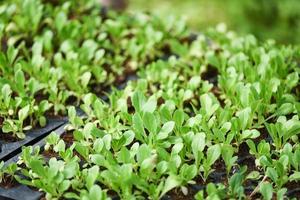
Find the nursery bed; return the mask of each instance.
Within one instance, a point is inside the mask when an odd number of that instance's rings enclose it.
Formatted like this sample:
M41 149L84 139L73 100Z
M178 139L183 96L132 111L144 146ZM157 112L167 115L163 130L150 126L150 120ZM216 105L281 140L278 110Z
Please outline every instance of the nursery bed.
M299 48L279 46L272 41L261 42L250 36L239 37L221 25L202 34L192 34L182 21L171 19L164 21L148 14L124 14L105 10L94 0L43 1L39 0L13 1L1 2L0 37L1 42L0 61L0 126L2 130L0 140L0 199L22 199L26 200L51 199L84 199L88 200L125 199L181 200L226 199L281 199L300 198L300 147L299 143L300 125ZM31 27L25 25L32 21ZM32 130L23 132L33 126Z

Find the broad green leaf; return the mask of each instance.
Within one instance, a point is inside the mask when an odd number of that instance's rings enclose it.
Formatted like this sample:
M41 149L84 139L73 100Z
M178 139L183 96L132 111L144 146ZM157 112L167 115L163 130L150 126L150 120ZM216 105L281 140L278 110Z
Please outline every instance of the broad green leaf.
M260 191L262 195L264 200L271 200L273 196L273 188L271 184L272 183L265 182L263 183L261 183L260 186Z
M20 92L22 95L25 91L24 92L25 82L25 78L24 74L22 70L18 70L15 74L15 77L16 87L19 93Z
M172 154L177 154L182 150L184 146L182 142L179 142L175 144L172 149Z
M241 139L247 139L249 138L254 139L260 136L260 132L258 130L254 129L250 130L244 130L241 135Z
M200 151L201 152L203 151L206 145L205 137L206 139L205 133L201 132L196 134L195 134L193 138L192 145L192 149L194 153L195 155L195 153Z
M69 180L65 180L63 181L62 181L58 187L58 189L60 192L64 192L64 191L68 190L71 185L71 181Z
M221 153L221 148L219 144L215 144L217 145L210 146L207 151L207 164L210 166L215 163L216 160L220 157Z
M240 126L241 130L242 130L246 129L249 123L251 112L251 108L249 107L246 108L237 112L236 114L239 119L239 120L241 127Z
M158 134L157 137L158 140L162 140L167 138L170 132L171 133L173 131L175 124L175 122L173 121L169 121L165 123Z
M88 189L92 188L92 187L97 179L99 174L99 168L98 166L95 166L91 167L89 170L88 168L88 173L86 179L86 186Z
M104 143L102 139L100 138L98 138L94 141L93 148L94 149L96 153L100 153L102 150L104 146Z
M179 178L178 177L174 175L170 175L166 180L161 194L160 197L164 196L166 193L176 187L180 186L181 182Z
M136 91L133 95L131 99L131 100L136 112L140 112L142 108L142 106L145 102L146 101L145 97L140 91Z
M24 121L29 115L30 105L28 105L19 110L18 115L20 121Z
M110 150L111 149L111 145L112 137L110 134L105 135L102 139L104 144L104 145L106 149L106 150Z
M184 121L184 117L185 113L181 110L177 110L174 112L173 119L177 127L181 127L182 126Z
M157 101L156 100L153 96L149 98L147 102L142 105L142 111L145 112L153 113L155 110L157 105Z
M291 175L289 176L289 180L292 181L299 181L300 179L300 172L296 171Z
M106 166L106 161L104 156L100 154L93 154L89 156L91 161L95 164L99 166Z
M150 133L154 133L155 135L157 128L157 121L155 115L151 113L147 112L143 115L143 122L144 126Z
M266 175L270 178L275 182L278 180L278 175L275 169L270 167L268 167L266 173Z
M101 186L95 185L94 185L90 188L89 192L89 196L91 200L102 200L103 198L103 193L100 187Z
M219 105L217 104L213 104L213 100L210 95L206 94L202 94L204 95L201 95L200 100L201 106L205 112L207 117L209 118L212 114L214 114L219 107Z
M83 87L87 87L88 84L90 80L92 75L91 72L85 72L81 77L81 82Z
M136 138L141 141L145 141L144 140L146 136L145 131L143 125L143 121L141 117L138 113L135 113L133 116L132 120L133 122L133 128L135 132Z
M277 114L277 116L286 115L287 115L293 112L294 111L294 107L293 104L289 103L286 103L282 104L276 112Z

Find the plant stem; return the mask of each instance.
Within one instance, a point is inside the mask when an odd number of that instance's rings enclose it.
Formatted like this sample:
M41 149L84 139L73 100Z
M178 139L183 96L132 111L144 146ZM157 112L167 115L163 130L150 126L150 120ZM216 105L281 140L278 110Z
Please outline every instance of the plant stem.
M265 175L262 180L256 187L250 195L250 197L249 195L250 199L258 192L261 182L262 183L267 179L267 175Z

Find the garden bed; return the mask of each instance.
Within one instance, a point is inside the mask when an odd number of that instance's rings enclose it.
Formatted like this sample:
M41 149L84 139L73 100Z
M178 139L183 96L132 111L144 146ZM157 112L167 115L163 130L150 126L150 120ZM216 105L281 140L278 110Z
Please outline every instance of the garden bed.
M1 130L0 197L14 199L68 199L202 199L206 198L227 199L269 199L299 198L300 162L300 149L298 136L300 132L299 47L278 46L272 42L259 42L252 36L239 37L221 27L210 29L202 34L192 34L180 20L166 21L147 14L130 15L101 10L100 5L94 1L56 1L55 5L47 1L30 0L1 3L1 24L5 27L1 33L0 74L0 122ZM33 26L23 26L32 21Z

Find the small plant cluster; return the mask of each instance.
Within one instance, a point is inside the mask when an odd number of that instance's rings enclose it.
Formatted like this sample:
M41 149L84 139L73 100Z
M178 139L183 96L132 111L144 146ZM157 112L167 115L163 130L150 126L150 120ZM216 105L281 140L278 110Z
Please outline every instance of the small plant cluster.
M0 164L0 179L3 184L9 180L35 188L44 193L46 199L110 199L116 197L123 199L162 199L168 196L174 199L274 199L297 198L300 178L300 149L298 136L300 132L300 113L299 64L300 52L298 47L277 46L273 41L259 42L252 36L240 37L220 26L194 37L181 21L164 21L145 14L130 15L111 12L101 13L98 1L61 1L15 0L1 6L2 46L0 69L2 134L10 133L19 137L26 137L23 132L31 126L45 125L47 114L54 116L67 112L69 122L61 136L54 132L48 136L44 147L24 147L18 162L7 166ZM123 89L115 88L126 81L129 75L136 75L139 79L129 81ZM83 117L76 114L76 106L86 113ZM106 91L112 85L110 92Z

